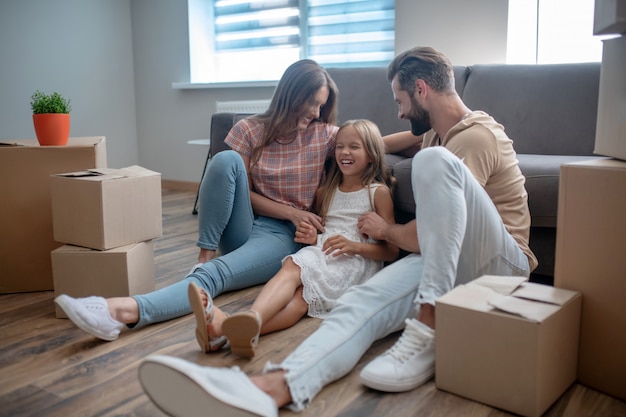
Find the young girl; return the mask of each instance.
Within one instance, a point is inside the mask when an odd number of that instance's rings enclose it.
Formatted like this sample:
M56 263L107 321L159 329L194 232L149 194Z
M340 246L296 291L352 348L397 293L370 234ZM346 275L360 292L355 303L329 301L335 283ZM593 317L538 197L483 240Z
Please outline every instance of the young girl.
M284 259L282 268L263 288L249 311L228 315L215 306L206 292L191 283L188 294L197 323L196 336L201 347L206 351L228 340L232 352L243 357L252 357L260 335L291 327L305 314L314 317L322 317L334 307L336 300L349 287L363 282L383 267L383 262L395 260L399 253L398 248L386 242L377 242L360 235L357 229L357 221L359 216L369 211L375 211L388 222L394 223L391 183L392 179L384 163L384 145L377 125L367 120L353 120L345 123L338 132L335 154L335 163L330 168L327 180L318 190L316 196L316 208L319 215L325 220L323 233L318 235L316 229L309 222L301 222L296 231L295 242L310 244Z

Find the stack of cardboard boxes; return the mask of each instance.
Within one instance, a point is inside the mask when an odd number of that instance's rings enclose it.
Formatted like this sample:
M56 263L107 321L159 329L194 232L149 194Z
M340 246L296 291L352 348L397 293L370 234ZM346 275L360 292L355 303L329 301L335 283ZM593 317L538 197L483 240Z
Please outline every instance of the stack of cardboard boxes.
M595 153L608 158L562 165L560 179L554 287L529 283L517 278L485 276L455 289L436 301L436 387L461 396L525 416L541 416L574 381L626 401L626 302L626 274L624 264L626 257L626 70L626 1L596 0L594 34L622 34L616 38L604 40L600 84Z
M621 399L626 400L626 307L624 296L626 292L626 275L624 264L626 257L626 37L626 0L595 0L594 35L619 35L603 41L603 55L601 69L596 137L594 153L608 157L606 159L562 165L560 176L559 204L555 266L555 286L578 291L583 294L577 380L584 385Z
M50 176L50 188L54 239L65 244L51 252L52 265L55 295L66 294L75 297L95 295L106 297L125 296L148 292L155 290L153 239L162 236L161 180L160 174L138 166L119 169L104 168L57 174ZM66 317L62 309L56 308L57 317Z
M92 168L103 168L107 166L105 137L72 137L66 146L39 146L36 139L8 140L0 141L0 188L2 196L0 200L0 293L11 293L53 290L53 282L50 252L62 245L53 239L52 217L50 195L50 174L81 170Z
M90 295L123 296L148 292L155 289L153 239L162 236L161 191L160 174L137 166L120 169L107 169L106 142L104 137L71 137L66 146L40 146L35 139L0 141L0 189L3 197L0 204L0 293L7 293L55 290L55 294L65 293L77 297ZM64 317L63 312L57 309L57 317Z

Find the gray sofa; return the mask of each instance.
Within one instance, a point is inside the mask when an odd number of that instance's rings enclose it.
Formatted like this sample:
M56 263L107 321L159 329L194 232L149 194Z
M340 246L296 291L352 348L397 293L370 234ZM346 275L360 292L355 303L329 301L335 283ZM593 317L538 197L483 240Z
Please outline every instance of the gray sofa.
M600 68L600 63L582 63L577 64L529 65L479 65L455 67L456 89L468 107L474 110L484 110L501 123L514 143L521 169L526 178L532 224L530 245L539 260L539 265L532 277L534 281L551 284L553 276L559 177L559 170L562 163L593 158L597 111ZM397 119L397 110L386 75L386 68L328 68L329 72L337 84L339 91L339 122L355 118L367 118L377 123L383 135L409 129L409 122ZM410 182L410 159L397 155L388 155L388 160L398 181L394 197L397 221L404 222L414 218L414 204ZM246 114L219 113L212 116L211 131L211 154L227 148L222 142L231 126Z

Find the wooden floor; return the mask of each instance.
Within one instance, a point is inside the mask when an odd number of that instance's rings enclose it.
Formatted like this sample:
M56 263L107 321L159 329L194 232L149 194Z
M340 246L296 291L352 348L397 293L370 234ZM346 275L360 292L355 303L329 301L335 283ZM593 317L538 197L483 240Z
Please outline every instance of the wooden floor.
M143 357L154 353L174 355L197 363L218 366L239 365L245 372L260 372L267 360L280 361L309 334L317 328L319 320L310 318L304 319L291 329L262 337L258 355L251 361L238 359L226 352L207 355L200 352L194 337L194 322L191 315L136 331L126 331L116 342L101 341L77 329L68 320L55 318L52 292L33 293L0 295L0 416L57 416L61 417L94 416L163 416L142 391L137 376L137 368ZM340 416L345 417L382 416L506 416L510 414L438 390L433 381L411 392L399 394L383 394L365 388L358 383L358 372L366 363L393 343L397 334L375 343L355 369L344 378L326 387L301 416ZM157 288L163 287L180 279L196 261L197 217L191 213L196 193L165 190L163 194L163 216L164 236L154 242ZM626 416L626 403L582 386L575 384L547 411L546 416ZM260 287L224 295L216 298L216 303L228 311L244 308L251 304ZM209 410L198 410L198 416L209 416ZM297 415L287 410L281 410L280 416Z

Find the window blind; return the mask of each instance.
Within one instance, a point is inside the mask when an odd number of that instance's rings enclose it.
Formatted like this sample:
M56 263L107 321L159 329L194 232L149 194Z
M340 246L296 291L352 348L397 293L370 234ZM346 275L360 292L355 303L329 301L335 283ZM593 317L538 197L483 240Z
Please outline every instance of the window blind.
M308 9L306 55L326 67L337 66L385 66L394 58L395 23L395 0L307 0L307 11Z
M272 48L284 46L300 46L300 0L252 0L248 1L236 0L216 0L214 4L215 50L219 52L232 51L239 51L263 48Z
M312 58L325 67L336 66L385 66L394 56L395 22L395 0L215 0L214 8L215 51L231 53L243 52L270 48L291 47L299 48L301 58Z

